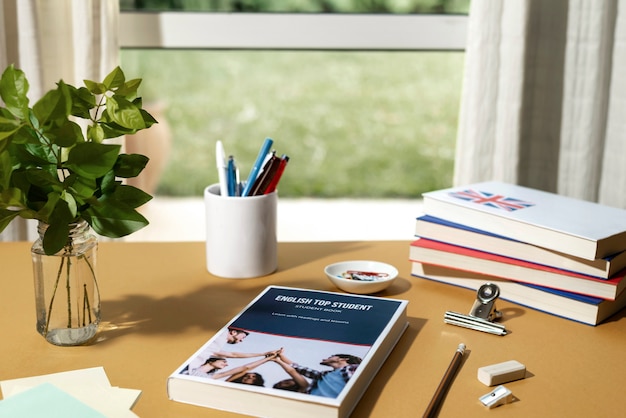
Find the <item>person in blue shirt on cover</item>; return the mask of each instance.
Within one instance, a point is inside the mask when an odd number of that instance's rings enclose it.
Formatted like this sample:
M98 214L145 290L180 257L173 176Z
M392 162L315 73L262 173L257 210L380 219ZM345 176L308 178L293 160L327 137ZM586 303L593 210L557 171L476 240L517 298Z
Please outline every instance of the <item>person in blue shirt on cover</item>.
M336 398L356 371L362 360L359 357L347 354L336 354L322 360L319 364L333 368L331 370L319 371L302 366L290 360L281 352L279 356L283 362L291 365L297 372L312 380L307 393L314 395L332 398Z

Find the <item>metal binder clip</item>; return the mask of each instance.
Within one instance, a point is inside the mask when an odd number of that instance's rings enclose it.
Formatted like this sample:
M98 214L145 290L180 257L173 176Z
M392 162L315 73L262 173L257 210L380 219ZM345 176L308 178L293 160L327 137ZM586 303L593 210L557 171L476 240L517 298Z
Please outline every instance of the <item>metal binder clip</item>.
M502 313L495 308L495 300L499 297L500 291L497 285L490 283L486 283L478 289L477 298L473 305L469 314L467 315L450 311L447 311L444 316L444 322L450 324L498 335L506 335L507 333L504 325L492 322L494 320L502 317Z
M494 408L501 405L509 403L513 401L513 396L511 391L504 386L500 385L490 392L480 397L479 399L482 404L490 409Z

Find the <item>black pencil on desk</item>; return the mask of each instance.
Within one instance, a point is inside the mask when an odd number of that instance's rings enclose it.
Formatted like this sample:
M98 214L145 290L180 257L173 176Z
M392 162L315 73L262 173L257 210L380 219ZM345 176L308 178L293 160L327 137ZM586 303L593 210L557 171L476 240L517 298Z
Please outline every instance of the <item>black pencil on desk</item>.
M461 343L458 347L449 366L444 375L424 414L424 418L434 417L446 393L451 385L457 371L461 363L465 348L465 344Z

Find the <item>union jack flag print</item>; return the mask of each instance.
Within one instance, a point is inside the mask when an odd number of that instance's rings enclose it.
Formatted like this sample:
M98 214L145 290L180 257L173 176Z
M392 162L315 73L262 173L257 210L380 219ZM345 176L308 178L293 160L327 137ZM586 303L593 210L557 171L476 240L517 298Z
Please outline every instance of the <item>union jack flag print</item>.
M513 198L497 194L468 189L466 190L449 193L452 197L491 207L505 210L509 212L530 207L535 205L534 203L528 202Z

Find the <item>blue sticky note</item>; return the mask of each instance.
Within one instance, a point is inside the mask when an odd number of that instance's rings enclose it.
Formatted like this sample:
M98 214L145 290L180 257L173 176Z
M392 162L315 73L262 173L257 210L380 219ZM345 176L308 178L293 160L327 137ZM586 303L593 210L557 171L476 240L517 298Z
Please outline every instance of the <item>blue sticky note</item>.
M87 405L50 383L44 383L33 388L19 393L0 401L0 418L107 418L103 414Z

